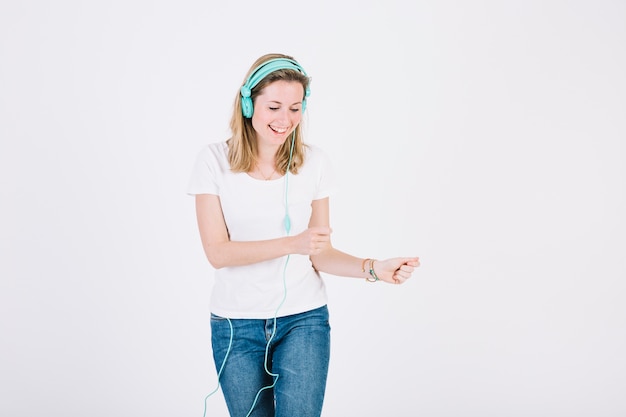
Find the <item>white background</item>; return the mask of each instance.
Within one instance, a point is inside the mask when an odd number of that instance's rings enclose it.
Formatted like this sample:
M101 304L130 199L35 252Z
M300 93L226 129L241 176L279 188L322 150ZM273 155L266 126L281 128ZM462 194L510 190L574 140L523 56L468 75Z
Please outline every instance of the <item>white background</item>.
M199 243L192 198L184 194L195 155L206 143L227 139L232 102L248 68L257 57L268 52L284 52L298 59L313 79L306 120L307 140L324 148L335 162L342 187L332 202L333 243L338 248L364 258L419 254L423 265L410 282L399 287L328 276L333 344L325 416L626 416L626 217L626 4L622 1L273 1L40 1L2 1L0 18L0 415L77 417L202 416L204 396L216 386L216 374L210 357L208 301L213 275ZM226 416L221 392L207 400L208 416Z

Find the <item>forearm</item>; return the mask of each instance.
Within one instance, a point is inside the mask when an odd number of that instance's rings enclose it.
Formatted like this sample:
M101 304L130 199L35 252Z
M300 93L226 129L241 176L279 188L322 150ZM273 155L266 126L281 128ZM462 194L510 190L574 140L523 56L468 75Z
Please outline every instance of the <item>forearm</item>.
M317 255L311 256L312 262L316 270L333 275L345 277L366 278L370 276L369 271L369 267L367 263L364 266L364 259L353 256L331 247Z
M314 267L319 271L338 276L349 277L364 278L371 282L375 282L380 280L388 283L399 284L405 282L411 275L415 268L419 266L419 258L415 257L400 257L381 260L358 258L342 252L331 247L316 255L311 257Z
M217 269L225 267L240 266L253 264L281 257L293 253L293 238L289 237L282 237L274 239L261 241L227 241L208 245L204 245L205 254L213 267Z

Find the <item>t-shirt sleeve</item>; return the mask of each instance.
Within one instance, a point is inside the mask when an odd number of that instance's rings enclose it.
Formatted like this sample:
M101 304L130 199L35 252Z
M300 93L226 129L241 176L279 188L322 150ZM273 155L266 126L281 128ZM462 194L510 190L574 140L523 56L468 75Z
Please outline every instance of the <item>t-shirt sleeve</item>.
M317 159L318 167L318 180L317 189L314 198L315 200L328 197L334 194L336 190L335 175L333 165L331 159L325 152L318 148L315 148L315 158Z
M192 170L187 190L187 194L191 195L204 194L210 194L219 195L219 187L217 177L218 162L215 160L215 156L211 153L208 146L198 153L195 163Z

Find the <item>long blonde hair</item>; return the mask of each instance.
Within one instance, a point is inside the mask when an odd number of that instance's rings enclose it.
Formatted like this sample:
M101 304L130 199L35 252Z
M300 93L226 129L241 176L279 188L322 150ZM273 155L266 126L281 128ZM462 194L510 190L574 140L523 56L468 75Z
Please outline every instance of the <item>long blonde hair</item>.
M232 134L231 138L227 141L229 150L228 155L231 171L236 172L250 172L255 168L257 151L256 133L252 125L252 119L245 118L242 112L241 97L239 89L234 103L230 126ZM289 160L291 148L291 136L278 148L276 155L276 170L282 175L286 174L288 165L291 173L296 174L304 162L305 146L302 133L301 121L295 129L294 147L290 165ZM256 85L251 91L251 98L253 102L266 86L278 80L301 82L304 92L308 89L310 80L305 74L293 69L280 69L269 74ZM244 79L244 83L256 68L270 60L280 58L294 60L291 56L280 54L266 54L255 61Z

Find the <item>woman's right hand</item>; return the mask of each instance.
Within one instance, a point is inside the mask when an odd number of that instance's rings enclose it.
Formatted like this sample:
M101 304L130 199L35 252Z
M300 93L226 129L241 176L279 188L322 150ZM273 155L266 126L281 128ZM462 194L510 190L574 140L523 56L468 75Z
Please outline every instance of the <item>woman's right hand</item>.
M294 253L304 255L316 255L320 253L324 250L331 247L330 240L330 235L333 230L329 227L323 226L318 226L314 227L310 227L298 235L293 236L294 240Z

